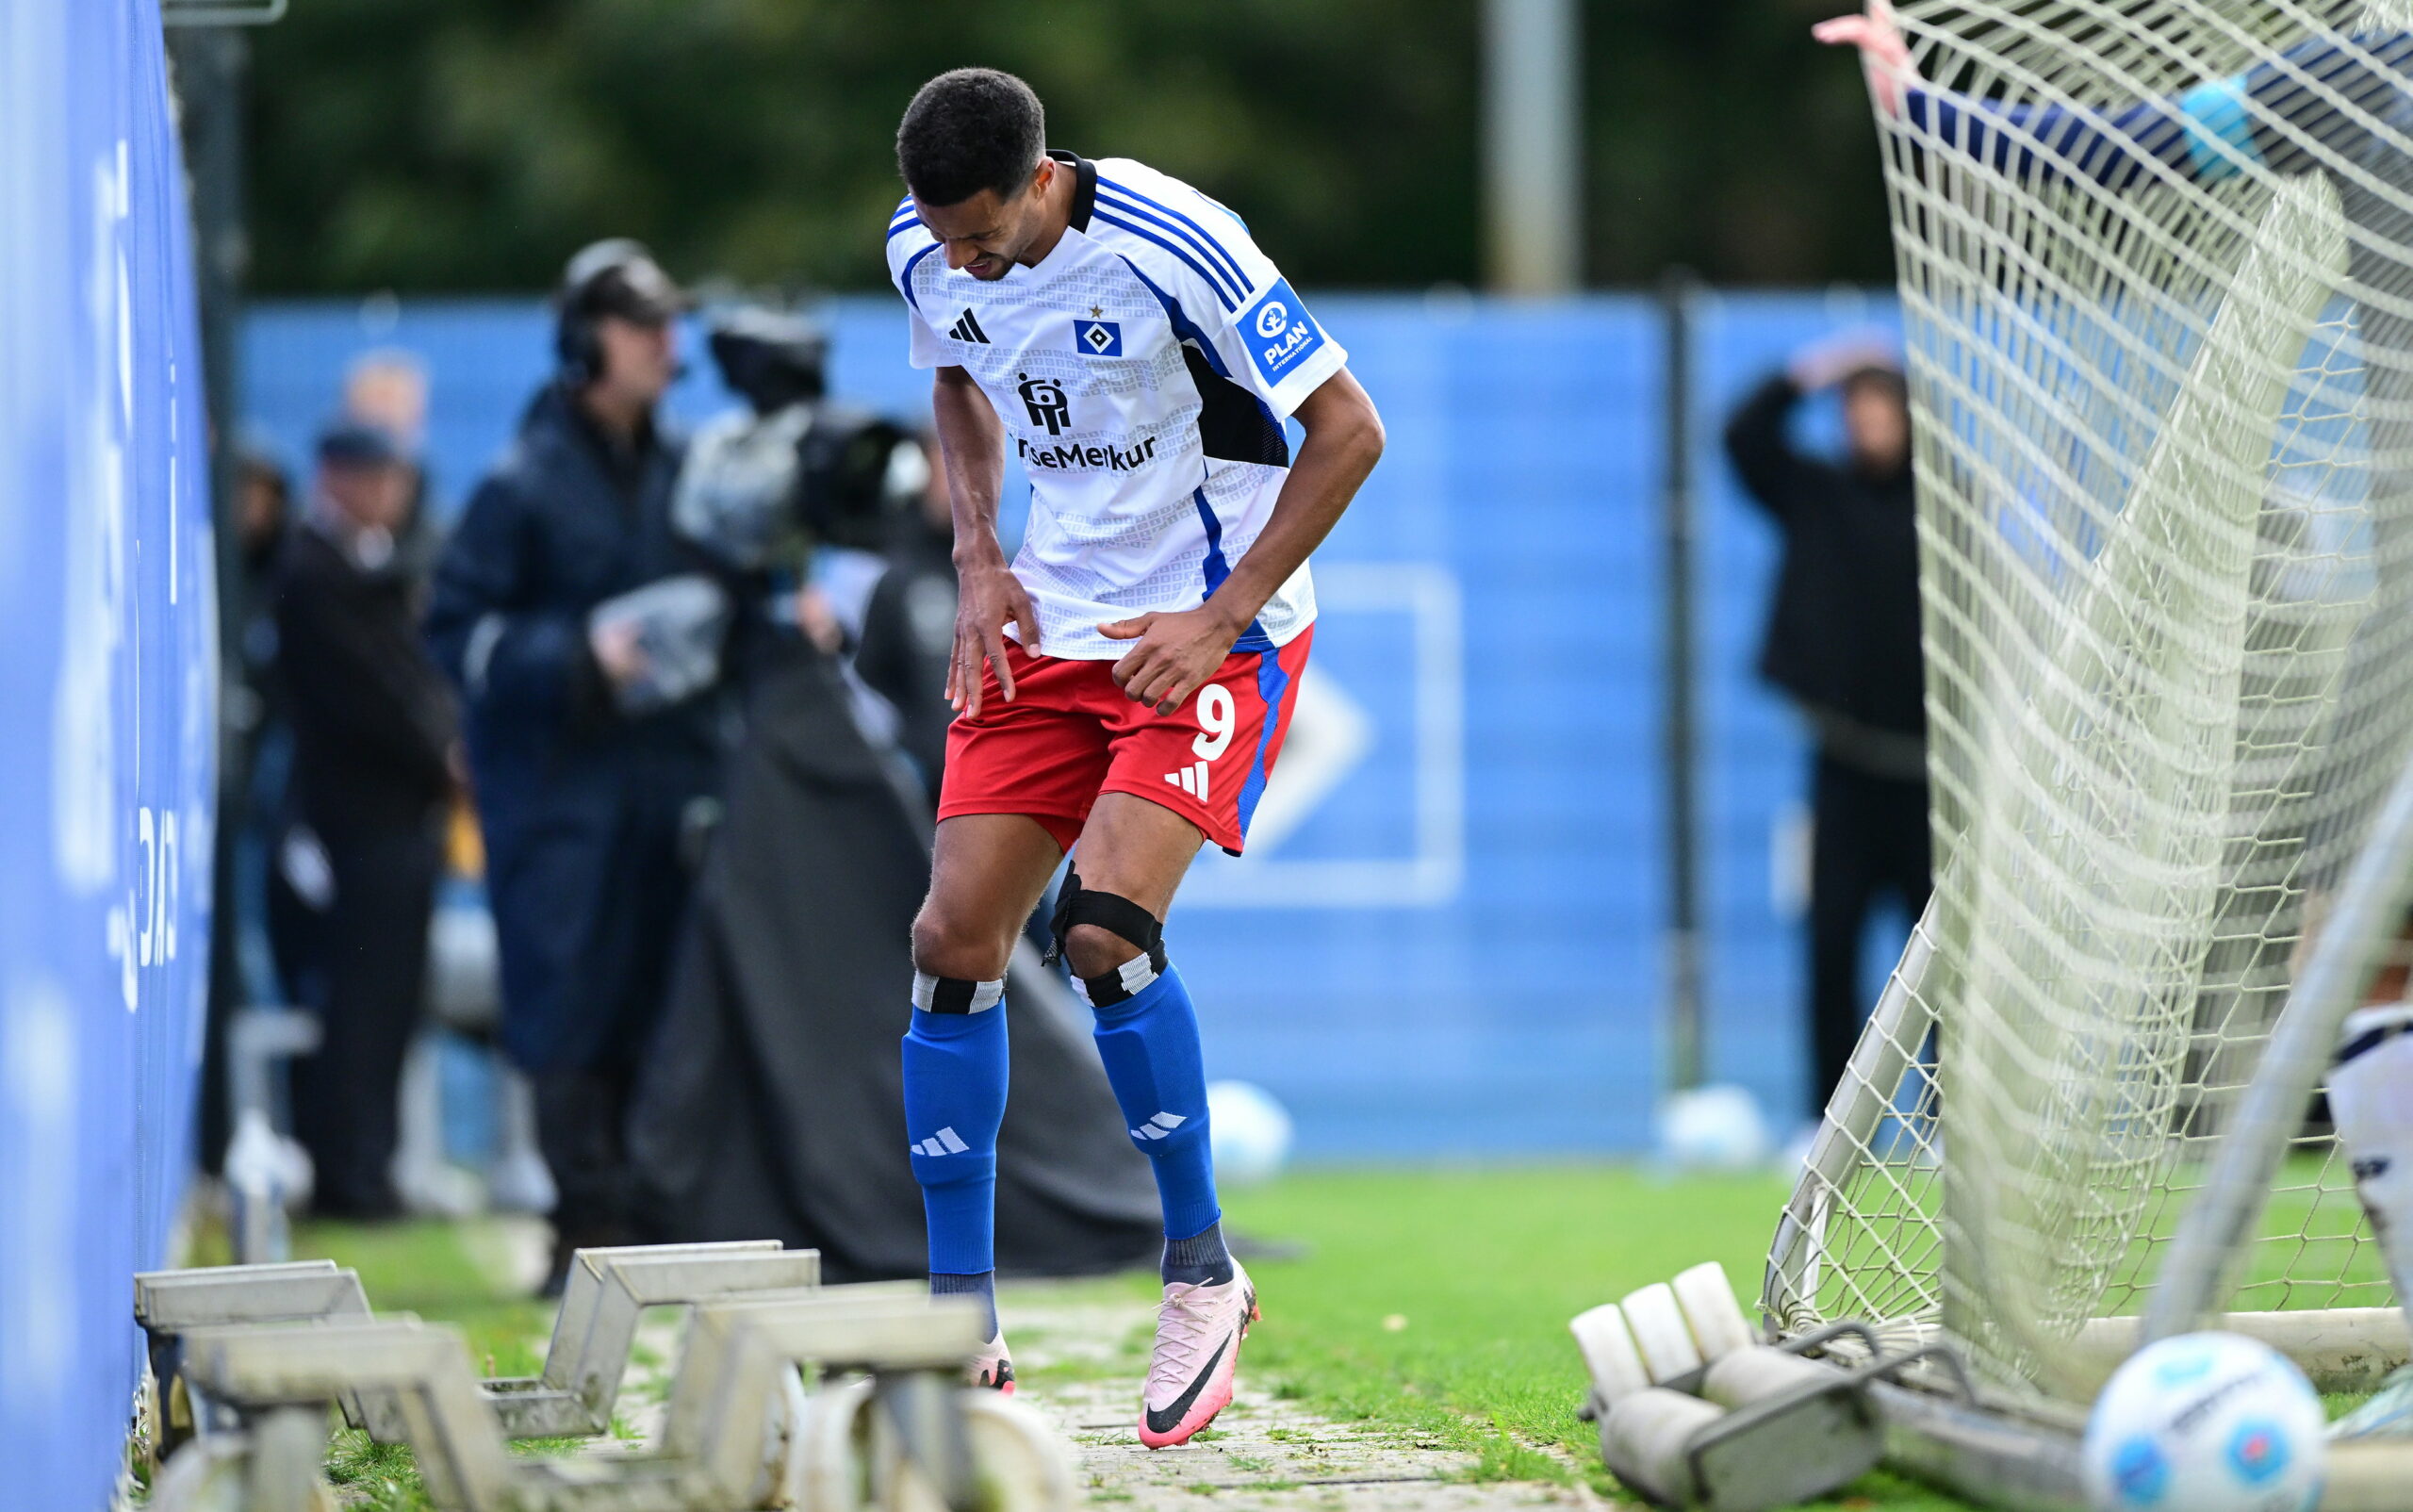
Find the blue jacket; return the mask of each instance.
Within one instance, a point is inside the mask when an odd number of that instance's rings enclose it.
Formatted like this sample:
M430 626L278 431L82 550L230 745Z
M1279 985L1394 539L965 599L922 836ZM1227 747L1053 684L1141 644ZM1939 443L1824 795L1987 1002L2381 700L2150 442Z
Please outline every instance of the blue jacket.
M629 1054L651 1017L686 890L677 849L681 814L690 799L714 789L722 748L719 701L710 695L639 720L619 717L587 645L586 616L601 600L706 563L669 526L669 501L683 450L677 438L658 435L617 455L565 389L549 386L530 404L513 449L479 486L443 552L435 578L425 631L436 660L460 689L501 956L506 1044L530 1070L595 1063L599 1057Z

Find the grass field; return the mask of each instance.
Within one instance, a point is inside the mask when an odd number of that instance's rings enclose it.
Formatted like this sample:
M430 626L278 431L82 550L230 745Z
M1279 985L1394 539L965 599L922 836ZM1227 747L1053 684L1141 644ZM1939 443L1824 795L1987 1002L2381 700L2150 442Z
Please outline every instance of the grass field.
M1250 1342L1249 1367L1334 1418L1371 1420L1444 1439L1483 1454L1483 1473L1506 1478L1563 1479L1563 1462L1524 1446L1537 1443L1564 1449L1601 1491L1615 1489L1599 1468L1593 1429L1574 1415L1584 1393L1583 1369L1565 1323L1577 1312L1707 1259L1720 1260L1738 1287L1754 1287L1785 1185L1770 1178L1662 1180L1628 1167L1581 1166L1436 1172L1305 1172L1261 1190L1226 1194L1229 1224L1243 1233L1311 1245L1305 1259L1253 1266L1267 1318ZM1826 1506L1898 1509L1954 1509L1965 1504L1878 1473Z
M1433 1172L1311 1170L1261 1189L1227 1193L1230 1224L1246 1235L1305 1246L1304 1257L1254 1263L1267 1318L1252 1338L1246 1367L1256 1378L1325 1415L1479 1455L1477 1477L1505 1481L1584 1479L1610 1494L1588 1426L1574 1416L1584 1389L1580 1362L1564 1324L1575 1312L1705 1259L1720 1259L1738 1285L1752 1285L1784 1187L1770 1178L1667 1182L1621 1166L1568 1165ZM550 1308L502 1293L477 1254L477 1230L416 1223L374 1228L305 1224L296 1235L297 1254L326 1256L359 1269L374 1306L461 1325L481 1365L506 1374L538 1369ZM426 1506L406 1454L345 1434L331 1467L348 1505L402 1510ZM1963 1504L1880 1474L1826 1506L1940 1510ZM1100 1291L1153 1296L1153 1276L1134 1275L1092 1283ZM1047 1389L1042 1371L1028 1378L1034 1392Z

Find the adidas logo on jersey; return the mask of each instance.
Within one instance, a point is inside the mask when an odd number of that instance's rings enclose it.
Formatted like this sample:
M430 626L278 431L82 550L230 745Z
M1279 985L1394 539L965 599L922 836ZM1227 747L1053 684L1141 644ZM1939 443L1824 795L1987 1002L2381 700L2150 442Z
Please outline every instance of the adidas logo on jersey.
M951 1127L944 1127L931 1137L911 1146L913 1153L932 1157L964 1153L969 1147Z
M1134 1139L1145 1141L1161 1140L1189 1120L1182 1116L1160 1110L1144 1125L1129 1131Z
M980 344L992 344L991 339L980 325L972 310L966 307L956 323L947 330L946 335L950 338L968 343Z
M1198 798L1202 803L1209 800L1208 762L1201 761L1175 772L1167 774L1163 780Z

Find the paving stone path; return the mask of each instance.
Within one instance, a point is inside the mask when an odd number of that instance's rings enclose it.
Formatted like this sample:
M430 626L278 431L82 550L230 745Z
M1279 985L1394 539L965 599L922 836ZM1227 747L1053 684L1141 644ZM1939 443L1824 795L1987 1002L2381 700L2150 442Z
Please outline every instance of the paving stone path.
M1510 1508L1612 1506L1583 1487L1467 1482L1471 1456L1419 1443L1396 1430L1334 1422L1308 1412L1251 1382L1244 1368L1239 1393L1204 1436L1182 1448L1149 1452L1138 1444L1135 1420L1155 1310L1143 1302L1099 1301L1094 1289L1009 1286L1001 1301L1007 1330L1026 1384L1021 1397L1053 1422L1071 1444L1091 1505L1148 1512L1213 1507L1334 1512L1482 1512Z
M1202 1512L1207 1507L1290 1512L1501 1512L1514 1508L1623 1508L1582 1486L1468 1482L1472 1456L1418 1441L1398 1429L1330 1422L1280 1398L1243 1372L1239 1393L1205 1435L1177 1450L1146 1451L1137 1442L1136 1415L1155 1312L1145 1301L1108 1295L1094 1284L1015 1283L1003 1290L1002 1312L1024 1383L1019 1399L1038 1410L1069 1443L1089 1506L1122 1512ZM582 1446L577 1453L607 1456L641 1451L657 1435L684 1319L665 1308L646 1319L620 1400L617 1434ZM483 1244L479 1260L516 1278L533 1265L541 1275L542 1243L507 1228Z

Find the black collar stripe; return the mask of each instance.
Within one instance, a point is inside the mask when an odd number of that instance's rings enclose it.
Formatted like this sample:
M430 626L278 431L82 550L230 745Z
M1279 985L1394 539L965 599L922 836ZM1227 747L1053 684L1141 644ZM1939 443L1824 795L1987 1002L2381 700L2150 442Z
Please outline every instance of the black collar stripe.
M1094 207L1097 190L1097 171L1094 163L1068 151L1050 149L1047 155L1050 158L1072 167L1075 173L1076 186L1069 222L1071 228L1086 232Z

